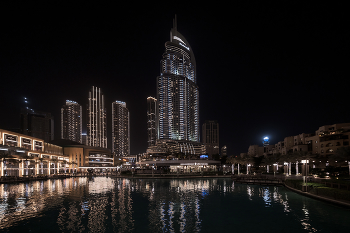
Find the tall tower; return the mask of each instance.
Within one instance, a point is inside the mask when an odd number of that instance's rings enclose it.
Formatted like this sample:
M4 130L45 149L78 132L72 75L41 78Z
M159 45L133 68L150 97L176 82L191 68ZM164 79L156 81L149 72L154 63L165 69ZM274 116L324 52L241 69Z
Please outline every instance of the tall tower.
M155 145L158 133L158 104L157 99L156 99L152 97L148 97L147 100L147 122L148 142L148 146L150 146Z
M206 147L206 150L207 154L211 156L215 154L219 154L219 123L215 120L206 120L202 127L202 140Z
M107 148L107 137L106 114L106 110L104 106L104 96L99 88L93 86L89 93L87 113L87 145L92 146L98 147Z
M61 138L63 139L67 139L73 141L78 142L82 144L82 106L76 102L68 100L66 100L66 104L62 106L61 111Z
M196 83L196 61L191 47L187 40L177 31L176 18L174 21L174 25L170 32L170 41L165 43L165 51L162 57L161 64L161 74L157 78L157 93L159 117L159 130L158 139L184 140L192 142L199 142L199 96L198 87Z
M129 118L129 112L127 108L126 107L126 103L121 101L116 101L112 103L112 152L117 156L129 156L130 154L130 139Z

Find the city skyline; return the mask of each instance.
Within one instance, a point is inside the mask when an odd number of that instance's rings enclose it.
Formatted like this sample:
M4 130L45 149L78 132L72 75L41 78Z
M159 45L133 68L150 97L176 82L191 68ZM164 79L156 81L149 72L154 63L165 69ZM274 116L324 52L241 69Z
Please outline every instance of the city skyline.
M130 114L130 134L131 154L143 153L147 147L147 109L146 98L156 94L156 78L159 74L159 62L164 51L164 42L168 40L173 17L177 13L177 27L190 43L196 58L199 93L200 126L207 120L217 120L220 125L220 148L225 144L229 155L247 151L249 146L255 144L262 145L263 136L268 136L272 145L288 136L314 132L319 126L350 122L350 116L348 108L346 56L349 52L346 34L345 6L340 3L325 4L297 3L240 3L235 3L231 8L195 6L196 11L182 9L173 5L166 13L155 10L128 12L125 7L125 14L115 14L114 8L86 4L67 7L63 5L48 4L41 6L47 10L41 13L28 3L18 6L13 3L3 9L16 10L13 17L3 21L3 39L0 75L2 81L0 106L3 110L0 121L0 128L18 128L20 111L24 105L23 98L27 97L29 102L27 106L38 111L49 112L55 117L55 139L60 137L60 107L69 99L77 102L84 107L87 103L87 93L91 86L97 86L105 93L107 107L116 99L126 101ZM110 136L111 121L107 118L107 129ZM107 115L111 117L111 109L107 109ZM87 122L84 114L83 121Z

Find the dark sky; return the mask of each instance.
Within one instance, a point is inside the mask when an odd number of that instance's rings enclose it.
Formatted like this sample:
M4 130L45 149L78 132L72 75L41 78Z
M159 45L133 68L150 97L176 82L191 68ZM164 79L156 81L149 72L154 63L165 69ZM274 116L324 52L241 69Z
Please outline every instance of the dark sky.
M169 40L169 33L176 13L178 30L188 40L195 54L197 65L197 77L200 94L200 125L206 120L218 120L220 127L220 146L227 145L229 155L247 151L249 145L256 144L262 145L262 137L269 136L272 143L276 143L285 137L305 133L313 133L321 125L350 122L349 98L349 56L348 15L345 5L320 1L311 3L304 1L296 2L276 1L272 2L236 1L227 5L197 5L184 2L172 2L164 5L116 4L111 5L85 2L64 4L59 2L34 5L28 2L20 3L12 3L0 6L3 12L1 23L0 79L1 111L0 128L10 129L19 127L19 113L25 96L29 99L29 107L37 110L51 112L55 118L55 139L60 136L60 109L67 98L83 105L85 111L89 90L92 85L100 87L106 96L109 128L111 124L111 103L116 100L125 101L130 112L131 154L145 152L147 146L146 115L146 97L156 95L156 78L160 73L160 60L164 50L164 43Z

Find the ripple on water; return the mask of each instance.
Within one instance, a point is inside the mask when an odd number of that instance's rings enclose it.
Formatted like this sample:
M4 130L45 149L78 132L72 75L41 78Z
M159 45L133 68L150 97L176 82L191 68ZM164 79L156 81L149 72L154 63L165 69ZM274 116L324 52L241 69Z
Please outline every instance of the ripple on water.
M291 192L282 187L269 187L250 185L236 184L229 179L177 179L173 180L133 179L115 179L103 177L97 177L93 179L83 178L74 178L59 180L53 180L7 185L0 185L0 229L5 232L153 232L230 232L234 229L237 232L343 232L350 227L349 219L350 211L323 203Z

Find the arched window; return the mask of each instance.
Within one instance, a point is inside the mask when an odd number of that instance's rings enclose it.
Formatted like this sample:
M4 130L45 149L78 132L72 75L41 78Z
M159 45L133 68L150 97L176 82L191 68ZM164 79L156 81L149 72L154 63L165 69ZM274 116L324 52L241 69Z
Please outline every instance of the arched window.
M328 143L327 145L326 143L326 147L330 147L334 145L332 143Z

